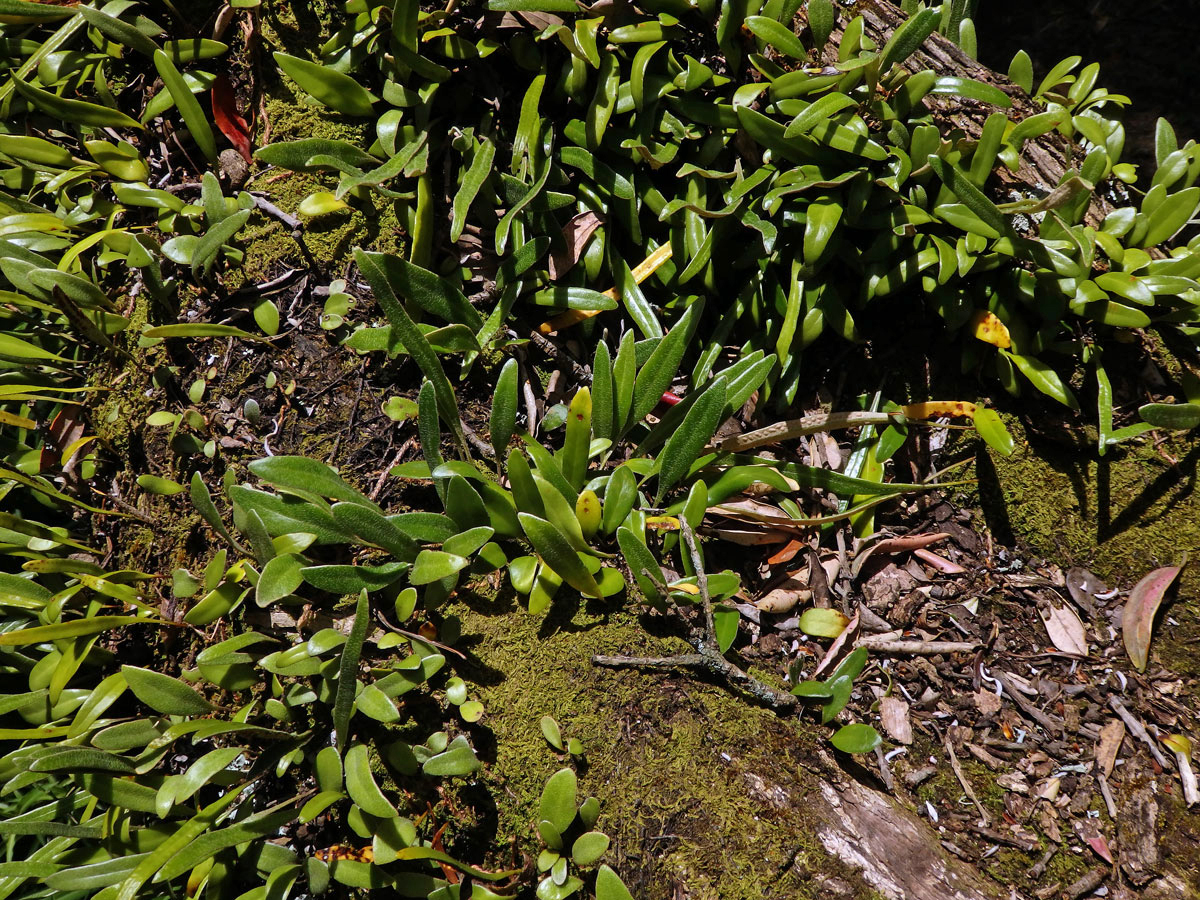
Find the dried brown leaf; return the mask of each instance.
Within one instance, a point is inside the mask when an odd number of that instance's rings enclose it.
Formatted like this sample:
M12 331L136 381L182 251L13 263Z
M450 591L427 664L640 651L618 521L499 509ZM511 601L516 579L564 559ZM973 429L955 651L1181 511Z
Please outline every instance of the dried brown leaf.
M1112 774L1116 759L1125 735L1125 724L1119 719L1113 719L1102 728L1097 739L1095 754L1096 765L1106 778Z
M801 602L806 602L812 597L812 593L808 586L807 579L796 576L792 576L778 586L768 592L753 604L761 611L779 614L788 612Z
M1039 603L1039 612L1051 641L1058 650L1065 653L1087 657L1088 651L1086 629L1076 613L1070 607L1051 602Z
M563 226L562 233L566 248L551 253L548 267L551 280L557 280L566 274L582 257L585 246L596 229L604 223L604 218L597 213L589 210L574 216Z

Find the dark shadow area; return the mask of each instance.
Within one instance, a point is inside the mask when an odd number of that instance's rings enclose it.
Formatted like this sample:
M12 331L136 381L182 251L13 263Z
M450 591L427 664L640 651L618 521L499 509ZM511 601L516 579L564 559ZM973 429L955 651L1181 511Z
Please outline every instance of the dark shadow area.
M1098 61L1101 68L1098 85L1130 97L1132 104L1123 117L1127 133L1126 160L1143 166L1143 183L1149 183L1146 168L1153 169L1154 122L1161 115L1173 124L1181 144L1200 135L1200 108L1183 87L1192 83L1200 70L1194 50L1200 42L1200 1L1147 0L1139 4L1114 0L1072 0L1050 4L1033 0L979 0L975 17L980 61L989 67L1005 73L1015 52L1023 48L1032 58L1036 83L1059 61L1074 54L1083 57L1083 65Z
M1098 524L1097 540L1102 542L1137 524L1153 505L1165 497L1169 497L1163 512L1173 509L1181 502L1191 497L1194 492L1197 474L1197 465L1200 461L1200 447L1196 447L1174 465L1167 468L1155 477L1138 496L1125 507L1105 528L1102 522Z

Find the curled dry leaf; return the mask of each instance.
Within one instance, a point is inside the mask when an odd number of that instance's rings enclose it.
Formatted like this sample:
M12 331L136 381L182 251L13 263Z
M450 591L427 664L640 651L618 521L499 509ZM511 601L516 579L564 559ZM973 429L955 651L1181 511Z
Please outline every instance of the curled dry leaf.
M551 280L557 280L567 273L581 258L588 241L596 229L604 223L603 217L593 211L588 210L573 217L563 226L562 233L565 244L565 248L551 253L548 269Z
M884 538L855 556L851 567L852 577L856 578L869 559L879 556L896 554L928 547L951 536L947 532L929 534L909 535L890 538Z
M1086 629L1076 613L1070 607L1051 602L1039 603L1039 612L1050 639L1054 646L1061 652L1086 657L1088 652Z
M812 594L805 579L793 576L758 599L754 604L759 610L777 614L789 612L800 602L806 602L811 598Z
M1124 642L1128 654L1136 669L1140 672L1146 669L1155 615L1167 591L1181 571L1180 565L1157 568L1144 577L1131 591L1124 609L1122 625Z
M913 551L913 555L942 574L964 574L967 570L963 567L926 549L919 548Z
M790 533L773 530L730 528L717 528L711 533L725 541L744 546L754 546L776 544L787 542L791 537Z
M842 658L847 648L852 648L852 643L858 635L860 618L857 611L839 637L835 639L813 673L812 678L816 679L824 672L829 669Z

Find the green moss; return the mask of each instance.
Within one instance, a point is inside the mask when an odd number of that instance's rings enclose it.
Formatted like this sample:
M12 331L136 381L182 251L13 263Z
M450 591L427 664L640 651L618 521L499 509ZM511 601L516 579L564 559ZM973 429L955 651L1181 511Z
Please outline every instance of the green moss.
M535 855L540 846L531 828L545 779L567 762L548 747L539 730L542 715L554 716L567 736L582 740L586 760L580 771L582 796L595 795L602 802L599 826L614 840L607 858L624 877L636 897L670 898L674 884L685 884L692 898L758 898L776 892L799 898L822 896L822 882L807 875L833 876L859 887L859 897L871 896L858 877L827 856L811 833L805 798L816 789L802 761L811 754L816 737L794 720L783 720L720 687L673 675L597 668L590 662L594 654L663 655L687 649L680 639L653 637L632 613L599 605L554 609L547 620L528 616L508 603L467 601L454 607L472 644L472 676L488 712L485 722L494 738L490 773L501 808L497 812L496 836L518 835L524 852Z

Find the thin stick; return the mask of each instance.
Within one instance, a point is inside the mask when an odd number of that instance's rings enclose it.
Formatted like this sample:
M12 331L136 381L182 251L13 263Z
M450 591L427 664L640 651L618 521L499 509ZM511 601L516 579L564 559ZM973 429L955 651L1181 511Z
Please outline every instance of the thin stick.
M971 652L979 649L982 645L976 642L934 641L892 640L885 640L866 638L858 641L856 646L864 647L878 652L911 655L934 655L961 652Z
M690 524L682 514L678 520L697 578L701 599L704 618L705 639L706 643L700 646L702 653L708 644L717 645L711 599L707 578L695 540L695 536Z
M982 805L968 781L954 750L952 742L948 734L943 737L943 744L951 764L952 770L967 796L977 809L985 826L990 825L991 820L986 808Z
M995 678L1001 682L1008 696L1012 698L1017 705L1025 714L1051 732L1064 732L1064 723L1060 720L1056 720L1040 710L1026 699L1022 694L1015 689L1012 683L1005 674L998 670L993 670Z
M1130 732L1148 746L1153 757L1163 769L1167 769L1169 764L1165 756L1159 748L1156 742L1140 721L1127 710L1116 696L1110 696L1109 704L1125 723Z
M826 431L870 425L889 424L898 417L888 413L852 411L839 413L820 413L776 423L754 431L730 437L715 443L714 448L722 452L740 452L767 444Z
M707 672L732 684L779 712L795 710L798 701L791 695L776 690L754 678L736 666L714 653L695 653L664 657L593 656L593 664L611 668L642 668L662 670L677 669L688 669Z
M697 577L704 618L701 637L696 641L698 653L656 657L593 656L593 664L614 668L687 669L707 672L740 689L779 712L794 710L798 704L798 699L790 694L779 691L760 681L731 663L721 655L715 632L710 594L707 579L690 524L681 516L680 525Z

